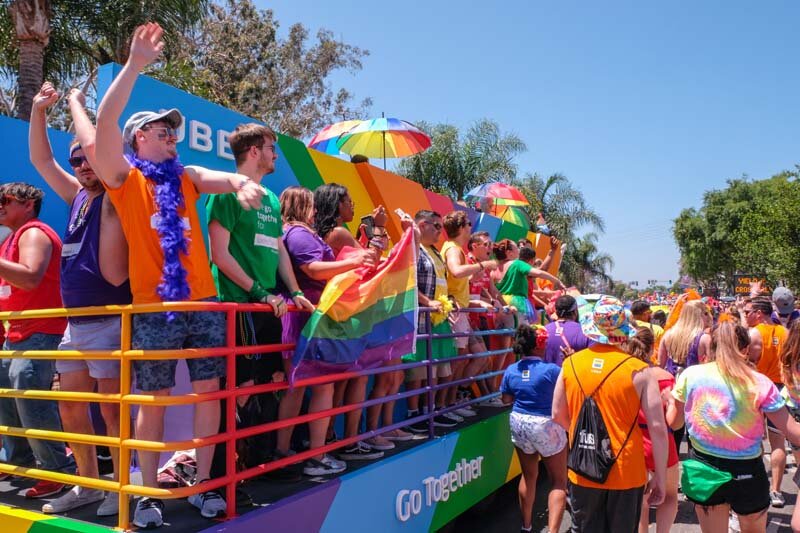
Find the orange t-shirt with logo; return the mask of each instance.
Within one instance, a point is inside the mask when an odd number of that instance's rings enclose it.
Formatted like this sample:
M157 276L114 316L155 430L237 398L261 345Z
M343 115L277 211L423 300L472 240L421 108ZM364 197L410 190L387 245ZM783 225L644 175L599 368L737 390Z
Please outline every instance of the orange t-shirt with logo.
M594 397L609 433L612 452L617 454L629 430L634 426L629 439L610 471L608 478L604 484L592 482L569 469L568 476L571 483L582 487L617 490L622 490L644 486L647 480L642 434L637 422L640 405L640 399L632 380L633 374L647 368L647 364L635 358L630 358L611 374ZM571 443L578 416L585 397L580 388L588 394L595 390L604 377L618 364L629 356L614 346L596 344L572 355L562 366L565 391L571 420L569 434ZM580 385L576 380L576 372Z
M129 274L134 304L157 303L163 301L156 291L161 282L164 257L156 228L158 208L155 199L155 184L146 179L137 168L131 168L126 180L119 188L106 190L119 216L129 249ZM187 281L190 288L190 301L216 296L216 290L211 271L196 207L200 195L186 172L181 177L181 187L185 206L177 212L183 219L188 247L188 255L180 255L181 264L187 272Z
M754 327L760 332L762 339L762 349L761 356L756 366L757 371L765 375L774 383L782 383L779 354L786 340L788 332L785 326L761 323Z

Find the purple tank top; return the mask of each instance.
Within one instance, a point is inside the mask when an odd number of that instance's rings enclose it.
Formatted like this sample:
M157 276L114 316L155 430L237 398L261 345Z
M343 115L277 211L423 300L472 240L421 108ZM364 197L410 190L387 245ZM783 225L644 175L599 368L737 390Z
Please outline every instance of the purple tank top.
M105 192L90 203L86 190L82 188L73 201L68 225L64 235L61 262L61 290L63 303L67 308L131 303L132 298L128 279L118 287L111 284L102 276L99 265L99 242L102 211L102 203Z

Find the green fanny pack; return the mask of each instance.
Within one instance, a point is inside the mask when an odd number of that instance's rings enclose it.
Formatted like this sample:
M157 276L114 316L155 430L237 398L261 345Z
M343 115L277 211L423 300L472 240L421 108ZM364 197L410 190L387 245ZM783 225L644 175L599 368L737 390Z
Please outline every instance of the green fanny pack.
M703 502L709 499L719 487L734 479L731 473L720 470L704 462L694 459L688 459L681 462L682 467L681 482L681 487L684 494L690 499L697 502Z

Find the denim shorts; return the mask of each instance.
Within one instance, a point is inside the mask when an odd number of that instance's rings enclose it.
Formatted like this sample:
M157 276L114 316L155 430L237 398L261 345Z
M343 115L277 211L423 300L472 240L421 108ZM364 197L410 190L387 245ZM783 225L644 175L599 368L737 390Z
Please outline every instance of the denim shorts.
M131 347L137 350L175 350L193 348L209 348L226 346L226 316L225 312L199 311L197 312L176 312L173 321L167 321L167 313L141 313L133 315ZM175 387L175 372L178 360L171 360L137 360L133 362L136 378L136 387L142 391L156 391ZM191 382L224 377L226 369L225 357L205 357L186 360ZM202 301L216 301L215 297Z
M116 316L96 320L76 323L69 322L58 350L115 350L120 348L120 317ZM58 359L56 363L56 371L61 374L88 369L90 376L95 379L114 379L120 376L120 364L118 360Z

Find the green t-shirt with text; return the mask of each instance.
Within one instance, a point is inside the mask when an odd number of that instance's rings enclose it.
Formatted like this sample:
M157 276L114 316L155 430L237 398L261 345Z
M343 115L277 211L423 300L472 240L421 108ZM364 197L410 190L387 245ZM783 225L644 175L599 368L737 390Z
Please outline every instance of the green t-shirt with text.
M280 215L280 204L277 196L267 189L260 209L248 211L241 207L234 193L209 195L206 203L207 219L209 223L214 219L230 233L229 252L247 274L269 291L274 291L279 260L278 242L283 233ZM248 292L233 282L212 263L212 271L220 301L248 302Z

